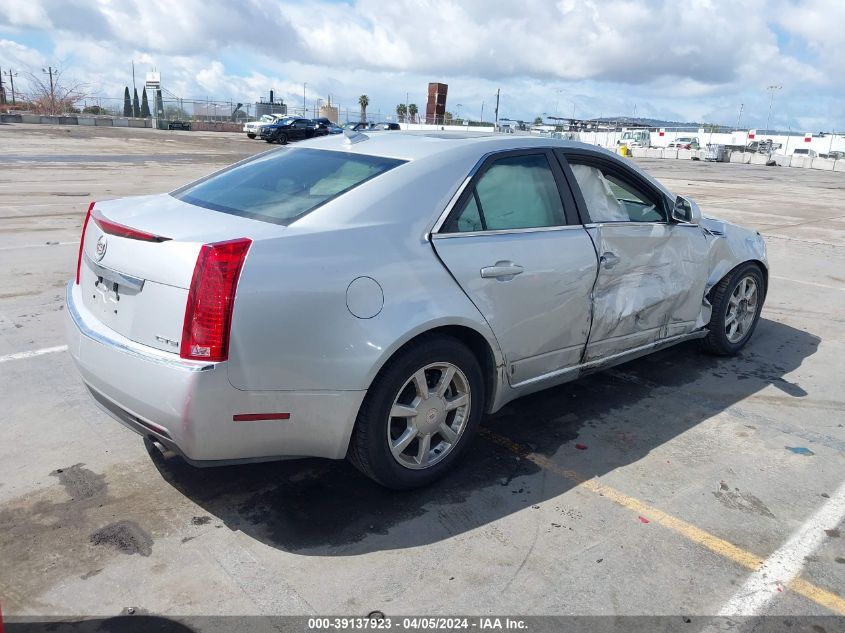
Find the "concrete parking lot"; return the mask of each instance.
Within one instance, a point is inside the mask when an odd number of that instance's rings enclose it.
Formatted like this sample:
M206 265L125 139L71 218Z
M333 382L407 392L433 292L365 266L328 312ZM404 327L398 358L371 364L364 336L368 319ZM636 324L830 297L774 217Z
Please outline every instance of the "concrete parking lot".
M705 213L756 228L768 238L772 282L759 326L749 346L736 358L707 357L693 344L683 345L511 404L482 422L483 430L455 474L422 491L399 493L383 490L344 462L311 460L200 470L147 451L141 439L100 412L91 401L62 346L64 286L74 273L81 222L89 200L165 191L269 146L241 135L143 130L0 125L0 601L5 615L114 615L130 608L163 615L222 614L517 614L708 615L739 612L792 615L845 615L845 389L845 173L669 160L643 160L639 163L674 191L696 198Z

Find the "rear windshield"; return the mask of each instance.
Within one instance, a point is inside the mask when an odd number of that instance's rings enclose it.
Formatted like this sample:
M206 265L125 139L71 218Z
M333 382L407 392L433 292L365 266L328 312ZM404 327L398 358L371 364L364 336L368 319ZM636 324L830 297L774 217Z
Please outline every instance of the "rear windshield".
M287 225L323 204L367 181L405 162L397 159L308 148L283 148L234 165L228 169L171 193L174 197L188 203L217 211L278 224Z

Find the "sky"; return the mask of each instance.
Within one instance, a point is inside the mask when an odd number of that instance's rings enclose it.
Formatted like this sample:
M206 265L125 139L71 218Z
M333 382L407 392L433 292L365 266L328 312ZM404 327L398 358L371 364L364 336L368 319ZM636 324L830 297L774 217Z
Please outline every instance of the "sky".
M17 71L16 88L25 90L26 72L38 74L45 65L61 68L63 81L83 84L86 95L121 99L124 86L131 85L133 59L140 88L147 70L159 70L164 88L179 97L253 102L273 91L291 105L301 107L303 94L310 109L319 97L356 112L359 94L369 95L368 119L385 118L407 99L424 111L428 81L449 84L447 110L463 117L492 120L496 91L501 89L500 118L532 120L537 116L635 116L736 125L742 107L740 128L764 128L772 93L771 128L816 132L845 129L845 0L430 0L4 0L0 5L0 69Z

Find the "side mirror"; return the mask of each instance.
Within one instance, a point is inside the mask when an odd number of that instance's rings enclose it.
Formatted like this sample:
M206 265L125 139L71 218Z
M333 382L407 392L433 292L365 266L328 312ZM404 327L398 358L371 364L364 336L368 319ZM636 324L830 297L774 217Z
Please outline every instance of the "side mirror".
M697 204L693 201L678 195L671 212L672 221L698 225L701 218L701 213Z

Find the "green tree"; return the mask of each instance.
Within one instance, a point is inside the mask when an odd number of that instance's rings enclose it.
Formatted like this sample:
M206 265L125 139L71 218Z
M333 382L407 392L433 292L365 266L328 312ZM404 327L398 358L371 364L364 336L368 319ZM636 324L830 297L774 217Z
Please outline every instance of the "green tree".
M124 97L123 116L126 117L132 117L132 105L129 92L128 87L125 87Z
M366 114L366 110L369 103L369 99L366 94L362 94L359 98L358 101L360 108L360 122L367 122Z
M150 118L151 116L146 89L145 87L142 92L141 109L141 116L144 118Z
M534 125L541 125L543 124L543 120L542 117L538 116L534 118Z
M400 121L404 122L407 116L408 110L406 104L400 104L396 106L396 112L397 116Z
M411 122L415 122L418 111L418 108L416 104L413 103L408 105L408 115L410 116Z
M140 110L139 97L137 92L137 88L135 88L133 97L132 106L132 116L139 119L141 115Z
M444 124L452 124L454 120L454 116L452 112L448 111L446 111L444 115L444 121L443 119Z

